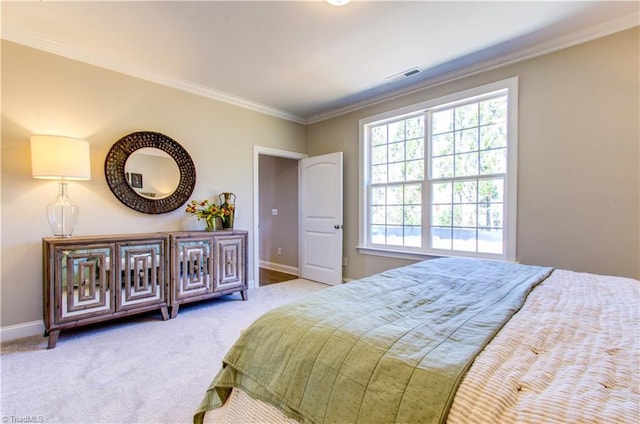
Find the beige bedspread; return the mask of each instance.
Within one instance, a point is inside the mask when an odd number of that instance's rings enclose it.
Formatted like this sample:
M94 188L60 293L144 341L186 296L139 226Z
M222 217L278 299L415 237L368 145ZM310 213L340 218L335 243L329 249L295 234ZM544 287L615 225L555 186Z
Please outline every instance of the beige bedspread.
M532 291L523 307L504 327L476 359L460 385L448 416L448 422L453 424L462 423L636 423L640 422L640 281L629 279L556 270L551 276ZM233 424L256 422L291 423L283 414L268 405L256 402L244 394L236 393L228 403L226 423ZM205 422L219 422L209 417L205 417Z
M510 321L477 358L458 390L448 417L448 423L490 422L513 423L640 423L640 281L628 279L556 270L548 279L532 291L523 307Z

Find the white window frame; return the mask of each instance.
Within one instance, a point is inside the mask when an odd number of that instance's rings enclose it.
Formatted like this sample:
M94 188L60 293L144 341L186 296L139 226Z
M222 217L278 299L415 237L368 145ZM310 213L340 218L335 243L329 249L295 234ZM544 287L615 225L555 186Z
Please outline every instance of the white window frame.
M359 253L405 259L420 260L436 256L461 256L516 261L517 195L517 163L518 153L517 149L518 121L518 76L488 84L365 118L359 120L359 242L358 249ZM507 166L504 193L504 223L503 254L495 254L436 249L430 249L425 246L418 248L372 244L367 239L369 224L368 196L369 152L367 136L367 127L388 120L418 113L456 103L470 100L474 97L482 96L505 89L507 97ZM425 191L423 198L423 240L427 229L430 204L430 194ZM427 186L429 170L425 167L424 186ZM427 131L427 124L425 120L425 134ZM425 158L429 157L425 150Z

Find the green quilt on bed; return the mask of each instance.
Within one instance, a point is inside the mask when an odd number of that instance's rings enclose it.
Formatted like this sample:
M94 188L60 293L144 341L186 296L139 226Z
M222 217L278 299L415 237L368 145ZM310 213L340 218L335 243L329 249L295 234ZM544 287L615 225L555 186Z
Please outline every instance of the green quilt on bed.
M303 423L435 423L444 421L459 382L475 357L524 302L529 291L550 273L552 269L494 261L448 258L422 262L317 292L301 300L266 313L246 330L225 357L223 367L211 384L193 422L201 422L204 412L222 405L230 393L231 387L240 387L253 397L275 405L287 415Z

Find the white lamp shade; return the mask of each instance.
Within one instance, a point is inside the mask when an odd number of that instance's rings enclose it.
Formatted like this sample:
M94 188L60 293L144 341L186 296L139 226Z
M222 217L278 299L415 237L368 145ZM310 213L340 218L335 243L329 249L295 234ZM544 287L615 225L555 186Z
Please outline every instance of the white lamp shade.
M91 176L90 167L90 150L88 141L75 138L58 136L44 135L31 136L31 148L32 174L33 178L46 179L85 180L90 180Z

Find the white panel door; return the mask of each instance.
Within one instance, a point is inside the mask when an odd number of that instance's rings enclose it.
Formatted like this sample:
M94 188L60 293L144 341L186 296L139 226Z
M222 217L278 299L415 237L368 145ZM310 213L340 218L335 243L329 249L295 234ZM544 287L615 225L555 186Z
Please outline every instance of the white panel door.
M300 276L303 278L334 285L342 283L343 206L343 152L337 152L303 159L300 162L300 213L301 217L300 228Z

